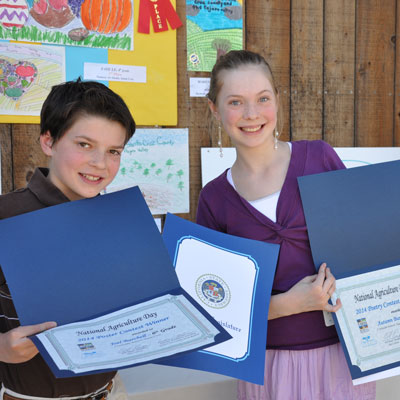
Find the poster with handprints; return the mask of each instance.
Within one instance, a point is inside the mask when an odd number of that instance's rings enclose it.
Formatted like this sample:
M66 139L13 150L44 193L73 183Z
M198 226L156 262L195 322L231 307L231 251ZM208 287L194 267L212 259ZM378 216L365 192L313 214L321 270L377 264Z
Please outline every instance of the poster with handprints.
M210 71L215 63L218 57L231 50L238 50L243 48L243 23L242 0L186 0L187 36L187 68L191 71Z
M22 115L39 116L43 102L49 93L52 86L65 81L65 50L61 47L51 46L5 43L0 43L0 114L15 115Z
M189 163L188 140L188 129L138 129L126 145L122 155L120 169L114 181L104 191L108 193L138 185L153 215L157 214L174 213L189 213Z
M2 0L0 4L0 39L78 46L113 49L133 50L133 0L6 0Z

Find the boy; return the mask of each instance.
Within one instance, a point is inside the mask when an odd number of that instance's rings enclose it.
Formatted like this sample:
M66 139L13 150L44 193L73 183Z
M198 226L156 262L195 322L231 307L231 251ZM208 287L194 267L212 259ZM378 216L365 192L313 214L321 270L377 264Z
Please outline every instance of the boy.
M53 87L41 110L41 121L40 144L43 151L49 158L49 169L40 168L36 169L27 187L0 197L0 219L6 218L61 203L96 196L112 181L119 169L121 152L135 130L135 123L124 101L107 87L97 82L83 82L79 80L65 83ZM44 398L72 398L105 399L111 389L114 372L71 378L56 379L28 336L56 326L54 321L31 326L19 326L18 318L3 274L0 269L0 378L3 386L0 399L10 400ZM33 296L36 288L32 288Z

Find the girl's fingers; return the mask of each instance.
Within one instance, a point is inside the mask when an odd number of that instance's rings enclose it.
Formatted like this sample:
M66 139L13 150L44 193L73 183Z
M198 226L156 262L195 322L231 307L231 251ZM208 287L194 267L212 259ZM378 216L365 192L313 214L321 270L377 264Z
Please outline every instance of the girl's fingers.
M326 263L322 263L324 264L321 264L320 268L319 268L317 276L315 280L315 284L316 284L322 287L324 283L326 276L326 267L327 269Z
M322 286L322 290L329 294L331 296L335 290L336 286L336 282L335 278L331 272L329 267L327 267L325 271L325 276L326 278Z

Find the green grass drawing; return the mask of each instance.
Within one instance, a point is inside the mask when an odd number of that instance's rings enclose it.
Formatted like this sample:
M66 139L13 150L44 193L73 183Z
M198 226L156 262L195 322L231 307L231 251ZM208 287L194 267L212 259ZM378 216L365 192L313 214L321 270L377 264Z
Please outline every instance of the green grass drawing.
M175 180L182 181L182 177L185 175L185 171L181 168L174 171L174 168L170 168L176 166L175 161L169 157L164 164L167 169L159 168L161 167L156 168L157 163L153 162L149 162L149 165L145 165L141 163L136 160L132 160L127 164L121 165L119 173L124 177L128 175L128 173L132 176L138 173L146 177L151 177L152 175L167 182L168 184ZM181 190L184 188L179 186Z
M19 28L14 27L10 29L4 27L0 25L0 39L22 41L30 41L44 43L48 43L66 45L81 46L127 50L130 50L131 46L131 38L127 35L120 36L119 34L112 36L101 35L96 33L92 33L85 39L79 42L74 41L69 38L68 35L59 31L43 31L32 25Z
M172 165L173 167L174 163L172 159L168 159L165 164L168 168L169 169Z
M217 51L212 44L215 39L222 39L229 40L231 44L230 50L238 50L243 48L243 38L242 29L231 29L217 30L205 32L196 24L188 19L187 20L187 67L189 71L211 71L215 63L217 56ZM197 60L198 64L191 62L191 55L193 60Z

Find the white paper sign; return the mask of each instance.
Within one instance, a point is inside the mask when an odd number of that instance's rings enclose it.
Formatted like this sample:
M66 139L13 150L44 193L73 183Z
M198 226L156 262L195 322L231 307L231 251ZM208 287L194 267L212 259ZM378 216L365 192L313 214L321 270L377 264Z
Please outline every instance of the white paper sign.
M190 80L190 97L206 97L209 91L210 82L210 78L201 78L191 77Z
M84 62L84 79L124 82L146 83L146 67L142 66L121 65L113 64L94 63L90 63Z

